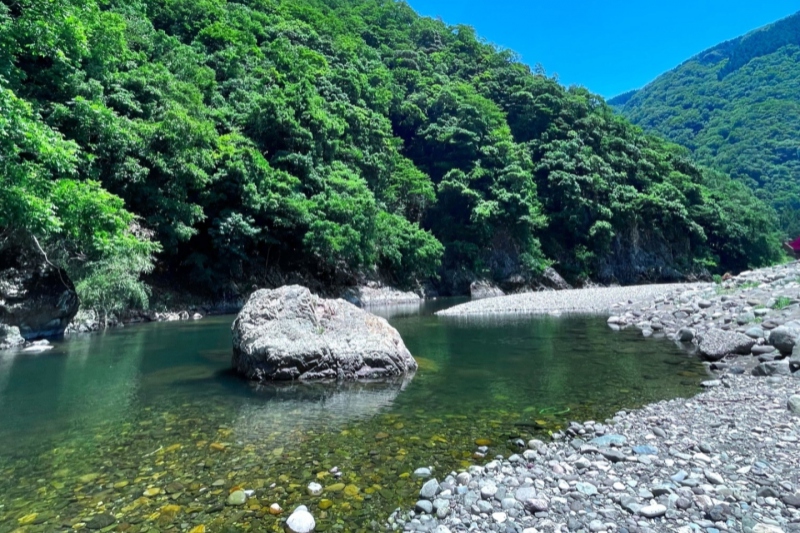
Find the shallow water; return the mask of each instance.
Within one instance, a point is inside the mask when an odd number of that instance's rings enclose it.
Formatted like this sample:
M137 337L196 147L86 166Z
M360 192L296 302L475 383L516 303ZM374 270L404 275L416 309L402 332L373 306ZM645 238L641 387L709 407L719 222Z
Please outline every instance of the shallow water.
M147 324L67 340L46 354L0 354L0 533L13 531L46 532L88 527L135 532L188 531L202 524L207 532L279 531L281 521L296 504L306 504L318 520L318 531L369 531L377 528L398 505L412 505L420 483L408 474L419 466L430 466L439 474L482 461L473 456L478 438L491 441L490 455L511 453L509 439L546 435L572 419L604 418L621 408L631 408L652 401L696 393L703 367L668 342L643 338L634 331L611 332L600 316L470 319L438 318L431 313L453 301L374 310L391 320L421 365L417 375L405 382L345 386L254 386L229 373L231 317L215 317L196 322ZM229 492L237 488L256 491L243 507L224 506ZM305 486L316 480L327 488L321 497L307 496ZM267 512L275 502L286 511L279 517ZM112 514L117 524L105 525L98 514ZM341 479L328 472L337 466Z

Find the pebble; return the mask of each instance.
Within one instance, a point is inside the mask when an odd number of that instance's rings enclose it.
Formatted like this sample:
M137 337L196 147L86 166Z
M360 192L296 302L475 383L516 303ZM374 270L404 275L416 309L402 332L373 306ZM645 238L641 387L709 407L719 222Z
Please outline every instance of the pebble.
M435 497L438 492L439 488L439 482L435 479L430 479L423 485L420 491L420 498L431 500Z
M659 504L653 504L642 507L638 510L639 514L647 518L656 518L665 515L667 511L667 507L663 505Z
M285 523L285 530L289 533L310 533L314 531L316 527L316 521L308 510L306 506L301 505L294 510Z
M243 490L237 490L231 493L230 493L227 499L227 505L233 506L237 506L244 505L247 499L247 496Z

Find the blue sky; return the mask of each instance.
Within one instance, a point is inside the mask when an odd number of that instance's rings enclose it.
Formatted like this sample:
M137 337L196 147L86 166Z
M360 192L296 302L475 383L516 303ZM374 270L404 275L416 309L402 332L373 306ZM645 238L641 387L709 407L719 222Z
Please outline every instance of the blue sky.
M478 34L490 42L517 51L530 66L540 62L550 74L557 73L563 84L580 84L608 98L643 85L697 53L719 43L785 17L800 10L800 0L674 0L668 1L630 0L407 0L410 5L422 15L440 17L448 24L467 24L476 28Z

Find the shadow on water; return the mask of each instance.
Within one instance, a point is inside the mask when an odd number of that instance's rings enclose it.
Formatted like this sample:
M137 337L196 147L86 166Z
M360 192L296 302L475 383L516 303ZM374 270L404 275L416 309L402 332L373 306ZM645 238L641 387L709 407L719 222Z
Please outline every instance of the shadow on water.
M420 487L408 474L421 465L445 472L473 464L476 438L492 442L491 454L508 453L507 438L545 436L571 419L604 418L620 408L695 393L703 373L701 365L669 343L645 339L631 331L610 332L601 316L577 316L466 320L436 317L433 312L455 302L437 301L416 305L370 310L388 319L399 331L420 365L413 379L379 383L323 384L252 384L230 372L230 317L214 317L195 322L148 324L63 341L50 352L37 355L18 353L0 357L0 533L25 525L29 533L52 531L56 526L85 520L105 508L130 525L129 532L168 531L183 523L207 525L207 531L279 531L279 520L267 512L272 501L286 508L302 503L310 506L323 532L345 522L352 531L366 531L374 518L386 516L399 504L410 504ZM244 513L223 505L229 489L239 486L257 491ZM329 487L322 497L309 497L303 488L312 480ZM141 498L144 491L154 487L166 492L168 485L173 494ZM170 501L182 509L170 518L160 510ZM335 467L342 473L340 479L328 472Z

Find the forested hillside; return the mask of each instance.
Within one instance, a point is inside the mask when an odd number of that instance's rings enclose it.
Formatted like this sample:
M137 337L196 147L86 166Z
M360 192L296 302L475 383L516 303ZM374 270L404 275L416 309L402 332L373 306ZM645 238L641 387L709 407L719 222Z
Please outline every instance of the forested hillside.
M772 204L778 210L781 228L792 237L800 235L800 146L797 139L800 128L800 12L781 21L710 49L692 58L674 70L663 75L641 90L623 95L610 101L625 116L648 131L656 132L693 150L697 161L724 171L756 190L759 197Z
M46 248L57 251L89 293L105 272L148 272L147 254L157 253L154 277L191 290L222 294L302 276L333 284L347 284L364 275L407 286L434 279L445 293L464 290L472 278L532 280L551 264L568 279L631 282L762 265L780 257L773 213L740 184L691 163L684 150L647 136L583 88L564 88L554 79L519 62L513 53L486 44L470 29L417 16L406 4L387 0L51 0L2 0L0 7L0 74L2 81L0 227L38 236Z

